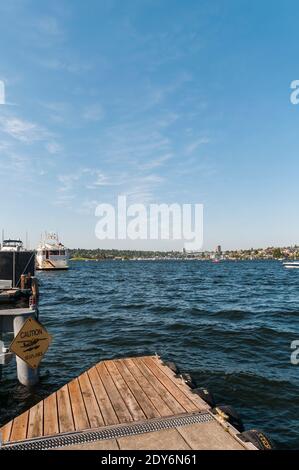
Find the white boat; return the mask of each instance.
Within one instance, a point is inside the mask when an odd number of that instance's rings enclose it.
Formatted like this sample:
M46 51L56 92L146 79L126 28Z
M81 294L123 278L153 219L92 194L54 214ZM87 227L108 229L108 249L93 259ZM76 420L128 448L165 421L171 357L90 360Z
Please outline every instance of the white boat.
M59 240L57 234L53 233L46 233L42 239L37 249L36 260L36 268L40 270L64 270L69 268L68 262L69 258L68 254L68 250Z
M299 269L299 261L291 261L289 262L284 262L283 264L285 268L290 269Z
M5 239L7 240L3 240L2 243L1 251L10 252L15 252L24 251L23 242L19 239L20 240L9 239Z

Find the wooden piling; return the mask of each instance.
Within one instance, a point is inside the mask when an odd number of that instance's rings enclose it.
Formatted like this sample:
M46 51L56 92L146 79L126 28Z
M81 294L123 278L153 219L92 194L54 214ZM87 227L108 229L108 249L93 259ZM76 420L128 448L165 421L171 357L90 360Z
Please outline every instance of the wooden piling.
M38 281L36 277L31 277L31 286L32 296L33 304L36 305L37 305L39 298L39 288Z
M17 372L17 376L20 383L25 386L30 387L34 386L39 380L39 369L33 369L24 361L20 357L16 356ZM23 326L26 321L32 314L28 313L30 314L15 316L13 320L14 337L16 337L20 330Z
M23 290L27 288L27 276L26 274L22 274L20 280L21 278L20 285L21 289Z

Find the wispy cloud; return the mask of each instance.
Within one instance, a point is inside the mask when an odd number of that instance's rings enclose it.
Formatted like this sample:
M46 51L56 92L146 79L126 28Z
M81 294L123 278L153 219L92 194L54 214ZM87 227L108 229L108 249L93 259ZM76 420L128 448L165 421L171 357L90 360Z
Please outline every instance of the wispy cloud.
M58 175L58 180L60 184L58 191L63 192L69 191L73 189L74 187L75 182L79 180L80 178L80 173L76 172L78 173L71 173L60 175Z
M86 184L86 189L94 189L98 188L102 186L113 186L121 184L121 181L118 180L118 178L114 178L111 174L110 176L104 174L102 171L98 170L93 170L92 169L88 170L88 172L92 180L91 182Z
M40 155L45 154L45 148L47 153L53 156L62 152L62 147L60 143L56 141L55 135L47 129L37 123L14 116L0 116L0 132L8 136L12 139L8 144L7 140L0 145L0 150L10 150L10 155L17 150L19 152L19 148L20 144L26 144L28 147L39 142L40 144ZM46 157L42 160L45 164Z
M75 198L75 196L71 194L60 194L53 200L53 204L58 206L62 206L62 207L71 209L72 205L71 204L72 202Z
M10 143L8 142L3 141L1 142L0 143L0 152L6 152L10 147Z
M100 203L96 200L85 200L79 204L76 208L76 210L79 214L88 215L93 214L95 210L96 206Z
M43 140L49 135L47 131L40 126L32 122L21 119L17 117L0 117L0 130L15 139L25 143L31 143L37 141Z
M142 170L149 170L160 167L166 163L164 162L166 162L172 158L172 154L170 153L163 155L160 157L149 161L143 164L141 164L139 168Z
M192 142L187 145L185 149L185 154L188 155L192 154L194 151L198 149L198 147L199 147L204 144L208 144L210 141L210 139L206 138L199 138Z
M150 82L148 84L148 97L149 95L148 105L149 107L154 106L159 104L163 101L170 95L174 93L186 83L192 81L192 75L186 72L182 72L176 77L168 83L164 85L160 85L154 84Z
M167 31L159 32L158 31L146 33L144 30L138 29L130 21L127 25L128 32L138 46L129 59L133 62L138 62L146 59L146 66L149 71L155 71L162 65L183 61L187 57L191 58L197 55L203 46L202 38L198 30L198 23L196 18L196 14L193 7L188 18L188 23L187 27L183 27L184 20L177 23L172 21Z
M128 119L127 121L107 128L101 136L101 154L102 158L111 164L125 161L129 164L136 165L141 165L145 164L149 161L160 158L167 154L172 153L172 143L169 137L155 120L149 120L139 121L136 119Z
M10 143L5 142L0 145L0 162L6 162L0 165L0 174L6 177L1 179L1 186L0 188L7 184L11 186L12 183L17 184L26 182L30 182L34 181L35 176L39 173L40 175L40 167L38 159L30 154L25 153L20 150L16 149L15 146ZM21 189L26 191L26 185ZM30 168L30 171L27 169Z
M134 173L114 172L105 173L101 170L92 168L81 168L71 173L58 175L58 179L59 185L57 195L57 204L70 208L76 211L81 207L83 198L94 203L95 199L91 199L88 195L89 194L100 199L106 198L112 200L118 195L123 194L127 195L131 202L146 203L154 199L154 189L159 185L163 183L164 179L162 176L155 173L147 174L143 174L139 172ZM89 206L87 203L84 209L85 214ZM68 195L72 197L64 197Z
M60 192L94 190L104 186L111 186L118 185L122 184L123 180L118 179L120 175L109 175L105 174L100 170L92 168L80 168L73 172L57 176L60 184L59 189Z

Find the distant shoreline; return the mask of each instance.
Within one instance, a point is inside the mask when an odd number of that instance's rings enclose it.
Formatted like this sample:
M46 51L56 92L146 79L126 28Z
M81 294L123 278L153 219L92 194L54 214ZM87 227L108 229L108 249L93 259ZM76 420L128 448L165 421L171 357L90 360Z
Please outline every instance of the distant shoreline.
M232 261L245 260L255 261L256 260L264 260L293 261L299 259L299 246L290 247L285 247L281 248L273 247L244 250L221 250L221 247L216 251L191 252L181 251L143 251L139 250L93 249L82 249L78 248L69 250L71 261L90 261L113 260L198 260L203 261L207 260L216 262L228 260Z
M211 262L215 263L214 259L205 259L193 257L177 257L179 258L171 257L154 257L124 258L117 257L113 258L114 257L106 258L90 258L77 257L73 258L70 258L69 261L76 262L93 262L116 261L190 261ZM236 259L230 259L226 258L217 261L216 263L230 262L251 261L274 261L281 262L287 260L282 260L273 258L269 259L240 259L234 258Z

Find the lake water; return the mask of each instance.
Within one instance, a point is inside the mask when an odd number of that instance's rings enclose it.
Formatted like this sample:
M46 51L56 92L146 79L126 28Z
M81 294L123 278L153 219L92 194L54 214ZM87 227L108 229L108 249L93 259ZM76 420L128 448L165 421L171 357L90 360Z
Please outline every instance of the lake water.
M69 272L38 272L41 286L40 320L53 336L53 342L42 363L40 384L30 393L17 383L13 364L3 369L3 379L0 385L0 420L2 424L34 404L98 361L108 358L158 353L165 359L175 361L181 370L191 373L199 386L206 386L213 392L218 403L233 405L242 417L246 428L260 428L269 434L280 448L299 448L299 366L290 364L291 342L299 339L299 270L285 270L279 262L222 262L216 265L210 262L188 261L105 261L101 262L72 262Z

